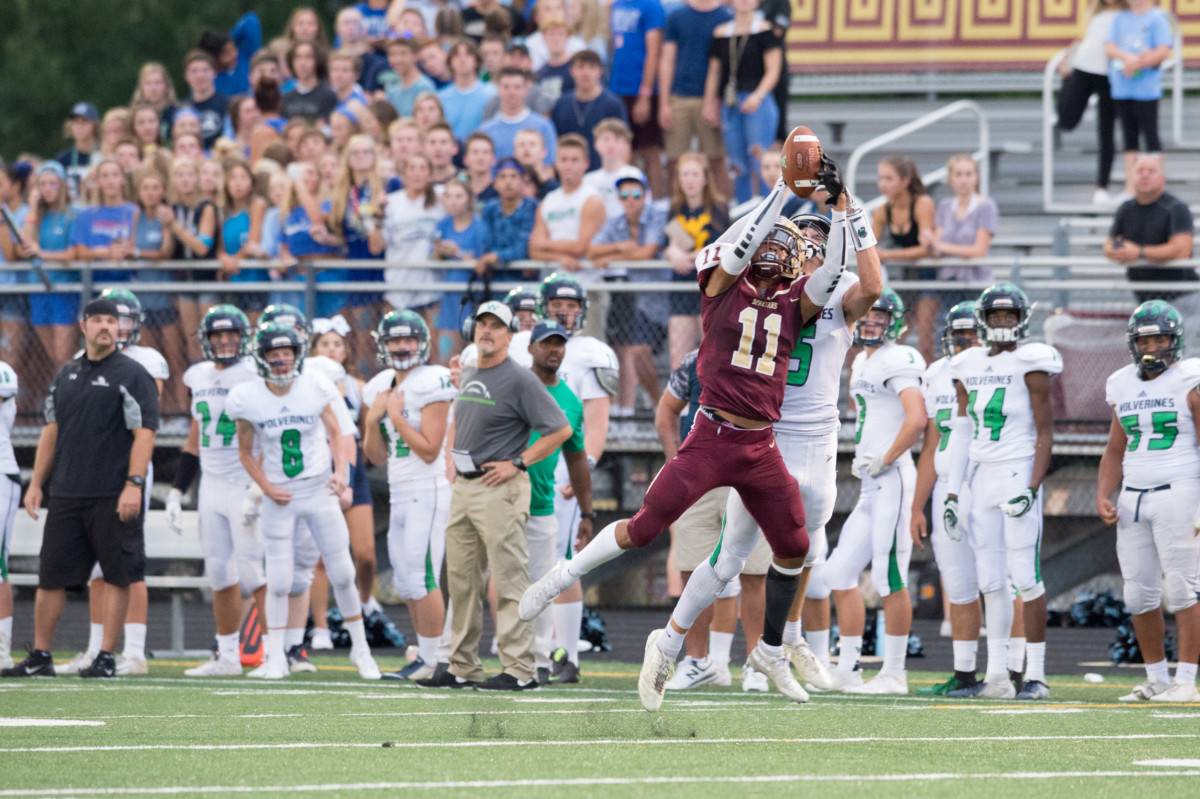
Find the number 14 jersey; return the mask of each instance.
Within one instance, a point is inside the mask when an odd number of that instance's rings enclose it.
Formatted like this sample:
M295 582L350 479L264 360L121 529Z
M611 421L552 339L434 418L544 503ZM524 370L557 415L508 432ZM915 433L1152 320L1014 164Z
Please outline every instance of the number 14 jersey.
M1200 477L1200 449L1197 445L1194 421L1187 402L1188 393L1200 384L1200 359L1190 358L1178 362L1152 380L1140 380L1135 364L1126 366L1111 375L1106 383L1106 402L1113 408L1118 421L1124 429L1127 441L1123 459L1124 483L1137 488L1152 488L1178 480Z
M258 379L255 369L248 361L244 360L220 370L213 362L200 362L190 367L183 376L183 381L190 391L190 410L199 430L199 456L202 472L232 483L241 483L248 479L239 459L236 426L226 409L227 397L235 386Z

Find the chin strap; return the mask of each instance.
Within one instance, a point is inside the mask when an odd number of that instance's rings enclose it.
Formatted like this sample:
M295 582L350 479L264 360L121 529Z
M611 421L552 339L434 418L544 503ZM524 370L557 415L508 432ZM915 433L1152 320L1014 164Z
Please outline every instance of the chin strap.
M768 195L745 217L729 227L714 243L717 247L719 265L725 272L735 277L740 276L749 264L752 256L773 228L779 216L787 196L790 192L781 177ZM703 250L697 257L697 266L703 263L706 254Z

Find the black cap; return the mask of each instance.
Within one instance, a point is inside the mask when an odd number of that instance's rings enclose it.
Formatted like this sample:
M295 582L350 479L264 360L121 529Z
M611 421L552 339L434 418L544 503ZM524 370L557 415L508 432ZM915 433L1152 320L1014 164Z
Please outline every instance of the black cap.
M548 338L555 336L559 336L565 340L569 339L569 335L566 329L558 321L551 319L540 319L535 325L531 333L531 340L535 342L540 342Z
M117 317L121 314L116 303L109 299L103 298L97 298L88 303L83 310L82 318L86 319L92 316L101 315L109 315Z

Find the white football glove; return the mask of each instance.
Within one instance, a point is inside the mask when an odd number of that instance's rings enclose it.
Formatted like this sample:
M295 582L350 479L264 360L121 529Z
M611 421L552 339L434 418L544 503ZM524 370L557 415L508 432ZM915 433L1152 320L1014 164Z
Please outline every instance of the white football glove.
M1000 504L999 507L1009 518L1016 518L1025 515L1033 506L1036 500L1037 492L1032 488L1028 488L1020 494L1004 503Z
M885 464L881 456L856 456L852 463L852 467L855 477L861 478L861 473L864 469L870 477L877 477L893 468L895 464Z
M263 498L262 490L255 482L247 491L242 507L242 521L244 533L252 538L261 513Z
M958 542L962 541L962 532L959 526L959 499L955 496L948 496L944 502L943 515L943 519L944 529L951 541Z
M183 535L182 518L182 493L179 489L171 488L165 503L166 521L171 530L177 535Z

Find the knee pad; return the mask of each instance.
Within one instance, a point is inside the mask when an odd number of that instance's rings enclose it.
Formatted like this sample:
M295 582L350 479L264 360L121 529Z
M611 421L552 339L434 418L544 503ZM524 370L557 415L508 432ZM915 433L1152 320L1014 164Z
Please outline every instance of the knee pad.
M243 595L251 594L267 583L261 560L240 560L238 564L238 582L242 585Z
M820 563L812 567L808 584L805 595L807 599L818 600L823 600L829 598L831 591L825 579L826 563Z
M729 581L716 599L732 599L738 597L741 592L741 580L736 578Z
M713 567L713 571L721 581L729 582L739 576L745 565L746 560L730 553L729 550L723 547Z
M1173 613L1189 608L1196 604L1198 600L1196 586L1190 583L1184 575L1174 571L1166 573L1164 586L1168 610Z
M205 568L212 591L221 591L239 583L237 569L230 559L211 557L205 559Z
M353 585L356 574L354 564L349 551L341 551L332 557L325 560L325 567L331 587L342 588Z
M314 572L313 568L299 569L293 571L292 582L289 591L289 596L300 596L309 590L313 581Z
M1020 595L1021 599L1026 602L1033 601L1040 598L1045 595L1045 587L1043 582L1039 581L1028 588L1020 588Z
M1161 602L1161 592L1158 585L1147 585L1138 581L1126 580L1123 587L1123 597L1129 613L1135 616L1144 614L1159 609ZM1168 592L1168 604L1170 604L1170 596Z
M291 592L293 579L293 568L291 560L287 558L267 558L266 579L268 591L272 594L278 596L286 595Z
M424 573L415 573L396 568L393 572L393 584L400 597L407 601L423 599L429 592Z

